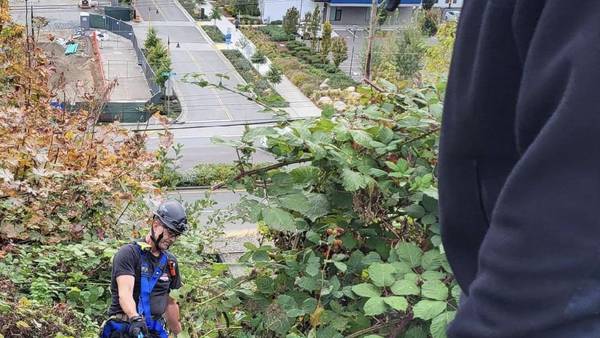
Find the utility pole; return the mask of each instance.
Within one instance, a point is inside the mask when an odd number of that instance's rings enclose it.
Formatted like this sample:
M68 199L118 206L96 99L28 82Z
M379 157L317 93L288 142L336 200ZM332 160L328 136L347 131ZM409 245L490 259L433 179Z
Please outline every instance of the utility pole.
M371 80L371 70L372 54L373 42L375 31L375 24L377 17L377 0L372 0L371 12L370 19L369 32L367 52L364 77L368 80Z
M34 36L35 36L34 29L34 23L33 18L34 20L33 3L31 6L31 15L30 13L31 19L31 32L32 40L35 41Z

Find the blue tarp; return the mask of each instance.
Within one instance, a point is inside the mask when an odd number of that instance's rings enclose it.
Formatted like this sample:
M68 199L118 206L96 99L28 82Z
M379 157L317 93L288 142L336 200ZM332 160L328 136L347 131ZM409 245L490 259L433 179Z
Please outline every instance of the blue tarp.
M69 55L74 54L76 53L78 48L78 44L76 43L72 44L67 44L67 46L65 50L65 55Z

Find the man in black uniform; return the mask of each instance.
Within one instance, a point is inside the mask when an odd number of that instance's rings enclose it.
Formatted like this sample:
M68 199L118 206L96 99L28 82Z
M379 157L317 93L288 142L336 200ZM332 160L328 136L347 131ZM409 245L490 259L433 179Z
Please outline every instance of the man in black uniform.
M109 320L105 323L101 334L101 338L126 337L157 337L164 338L168 337L164 325L164 321L172 333L177 334L182 330L179 321L179 308L174 299L169 296L170 290L181 288L181 280L176 258L167 250L174 242L187 228L187 222L185 210L177 201L166 201L160 205L151 222L151 230L142 242L136 242L125 245L114 255L111 286L112 303L109 309Z

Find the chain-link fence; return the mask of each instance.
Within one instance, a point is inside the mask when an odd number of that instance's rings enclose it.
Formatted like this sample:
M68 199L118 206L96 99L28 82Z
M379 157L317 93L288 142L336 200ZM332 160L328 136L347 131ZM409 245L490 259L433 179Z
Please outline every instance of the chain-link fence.
M147 103L150 104L157 104L161 102L162 94L161 88L155 81L156 75L150 66L145 56L142 51L137 38L134 33L133 27L125 22L109 16L105 15L90 14L90 27L107 30L131 41L137 57L138 63L142 69L145 78L151 93L151 97ZM139 103L124 103L110 102L106 104L105 113L101 117L101 121L118 120L122 122L145 122L149 117L149 113L140 107Z

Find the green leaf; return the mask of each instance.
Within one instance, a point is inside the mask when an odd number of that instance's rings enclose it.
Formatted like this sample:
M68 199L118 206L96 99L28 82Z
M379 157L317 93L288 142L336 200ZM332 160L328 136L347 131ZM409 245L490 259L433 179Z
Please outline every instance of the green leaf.
M347 268L346 264L342 262L334 261L333 263L337 269L341 271L342 272L346 272Z
M420 326L414 326L407 330L407 331L402 338L427 338L428 336L427 332Z
M320 261L318 257L311 257L309 260L308 264L306 266L305 271L308 275L313 276L313 277L318 275L320 271Z
M306 233L306 238L311 242L315 244L317 244L320 242L320 238L321 239L319 234L311 230Z
M397 246L396 250L399 260L408 263L412 267L416 267L420 265L421 261L422 251L418 246L413 243L401 243Z
M315 277L311 277L305 276L300 278L299 278L297 283L301 288L306 290L309 291L313 291L317 290L320 284Z
M373 263L378 262L382 262L381 257L377 252L372 252L374 251L370 252L364 257L363 256L362 263L364 265L370 265Z
M394 133L391 129L386 127L382 127L378 132L378 133L377 137L379 141L385 144L387 144L393 140L395 134Z
M437 222L437 218L435 215L431 214L427 214L421 218L421 223L425 225L429 225L433 224Z
M442 272L429 270L424 272L421 274L421 278L424 280L441 280L445 278L446 276L446 274Z
M405 262L394 262L390 264L392 264L395 270L395 272L398 276L402 276L407 273L412 272L412 270L409 264ZM395 255L395 250L394 253Z
M290 174L292 178L294 183L304 186L308 185L317 180L319 176L320 172L319 168L312 166L300 166L302 167L295 168L290 171Z
M300 193L295 193L291 194L283 195L277 199L279 206L285 208L302 213L310 207L309 201L304 194Z
M345 189L350 192L358 190L367 186L367 183L362 174L359 173L347 168L345 168L342 173L342 183Z
M430 320L434 318L441 313L446 310L447 305L445 301L424 300L420 300L413 308L413 313L415 318L419 318L425 320Z
M310 314L314 312L317 306L318 302L316 299L311 297L304 300L302 304L302 308L305 313Z
M387 175L388 174L386 171L376 168L371 168L368 170L368 174L375 177L383 177Z
M438 280L430 280L424 282L421 286L422 295L425 297L436 300L446 300L448 297L448 287L442 282Z
M367 283L363 283L352 286L352 291L356 294L362 297L372 298L373 297L378 297L381 295L381 291L375 286L373 284Z
M416 283L413 281L402 279L404 280L396 281L390 288L392 292L396 295L403 295L401 296L410 295L418 295L420 294L420 290Z
M363 337L364 338L385 338L379 335L368 335Z
M264 276L260 276L256 278L255 283L258 291L262 293L269 294L273 293L274 291L274 285L273 281L274 280L269 277Z
M425 209L421 206L417 204L413 204L405 208L406 213L411 217L416 218L420 218L424 216L425 214Z
M286 211L279 208L271 207L266 207L262 212L264 221L271 229L279 231L292 231L296 230L294 217Z
M421 190L424 194L428 196L437 200L438 198L439 200L438 191L436 188L432 187L427 187L429 188L421 189Z
M370 278L376 286L383 287L391 286L395 282L394 274L395 270L393 265L386 263L374 263L369 266L368 271Z
M323 109L321 113L321 116L325 118L330 118L334 115L335 111L335 110L333 107L333 105L326 105Z
M405 311L408 306L408 302L407 301L404 297L396 296L391 296L387 297L384 297L384 302L390 306L394 309L400 311Z
M444 256L440 254L439 250L435 249L426 252L422 257L421 263L422 267L426 270L435 270L441 267L442 264L444 260Z
M297 308L297 304L293 297L283 294L277 297L277 302L283 309L287 311L290 310L295 309Z
M460 285L454 285L451 290L451 293L452 297L456 299L458 303L461 292L461 290L459 286Z
M455 318L456 312L454 311L449 311L441 314L433 319L430 328L430 332L433 338L447 338L446 332L448 324Z
M363 308L365 315L370 316L374 316L379 315L385 312L386 308L384 300L382 297L375 297L371 298L365 303Z
M309 206L306 210L302 211L303 215L307 217L314 222L318 218L328 214L330 206L329 207L329 202L325 194L311 193L307 193L306 196L308 200Z
M366 148L371 148L371 144L373 141L372 137L366 132L362 130L350 130L350 133L354 141L358 144Z

